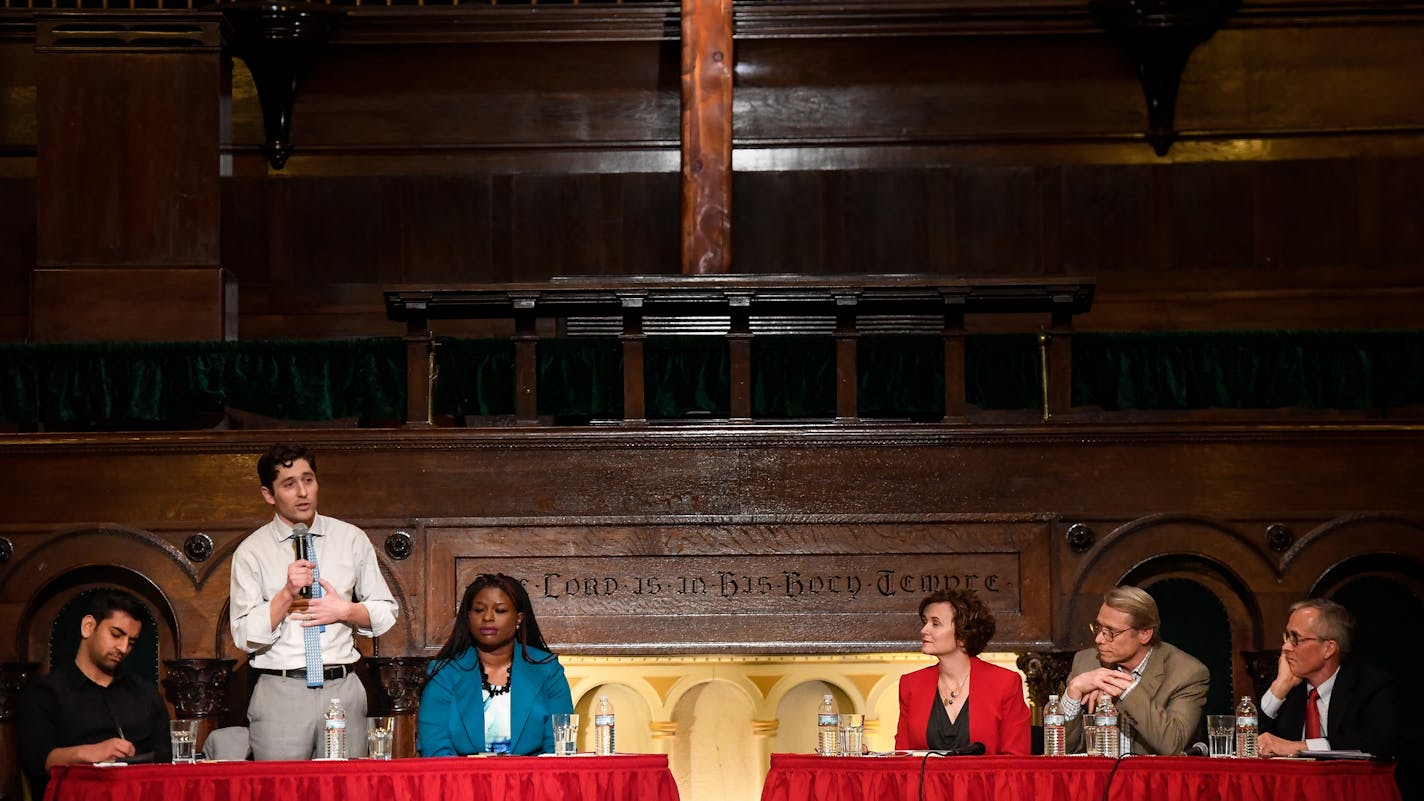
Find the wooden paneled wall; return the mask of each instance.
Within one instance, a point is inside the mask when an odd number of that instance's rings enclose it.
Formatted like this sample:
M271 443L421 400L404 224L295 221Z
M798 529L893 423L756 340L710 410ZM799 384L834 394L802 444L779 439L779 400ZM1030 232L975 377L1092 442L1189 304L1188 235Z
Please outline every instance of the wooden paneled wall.
M844 4L738 3L734 101L733 271L805 273L944 272L968 275L1098 275L1099 299L1084 328L1414 327L1424 271L1424 239L1410 221L1424 213L1424 83L1424 15L1404 3L1346 9L1321 2L1252 5L1196 51L1185 72L1176 121L1183 138L1162 158L1143 142L1146 106L1131 66L1080 5L1041 3L986 17L959 0L936 4L874 4L874 14L855 14ZM271 171L258 151L263 126L252 81L242 61L232 62L229 142L222 142L221 265L238 279L241 338L393 334L380 308L380 287L391 283L538 280L561 274L664 274L678 271L679 49L675 3L541 9L537 26L520 7L355 9L302 83L292 126L295 154L282 172ZM23 339L35 250L35 122L50 100L36 94L33 14L15 10L0 28L0 337Z
M1125 578L1194 572L1225 599L1243 649L1270 648L1287 605L1360 558L1389 554L1397 574L1424 580L1424 499L1412 473L1424 435L1416 426L1197 426L1190 429L1087 425L997 428L850 426L813 430L710 427L645 432L449 430L283 432L307 441L318 453L322 511L359 524L370 534L403 609L400 626L379 640L381 656L430 654L444 640L461 586L476 572L502 569L527 579L546 631L560 650L585 653L838 652L911 648L914 601L934 580L978 587L1000 611L997 646L1008 651L1078 647L1102 592ZM257 490L254 462L273 432L229 432L173 436L12 437L0 442L0 466L10 498L0 522L10 555L0 566L0 627L16 635L0 641L0 662L42 658L48 625L35 612L101 565L128 569L177 627L165 634L164 658L236 657L226 628L228 559L241 538L271 516ZM215 545L210 556L186 542L201 532Z

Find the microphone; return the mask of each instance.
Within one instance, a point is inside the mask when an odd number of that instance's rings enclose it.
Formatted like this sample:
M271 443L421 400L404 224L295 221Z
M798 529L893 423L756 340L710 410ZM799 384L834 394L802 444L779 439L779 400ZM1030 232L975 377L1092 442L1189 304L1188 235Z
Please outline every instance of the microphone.
M293 528L293 546L296 559L303 561L310 561L308 552L309 530L306 524L298 522ZM312 594L311 586L301 588L299 593L300 597L310 599Z
M1196 742L1184 751L1184 756L1195 756L1204 757L1209 756L1209 749L1206 743L1200 742Z
M936 752L943 756L963 756L984 755L986 752L986 747L982 742L976 741L962 748L951 749L944 751Z

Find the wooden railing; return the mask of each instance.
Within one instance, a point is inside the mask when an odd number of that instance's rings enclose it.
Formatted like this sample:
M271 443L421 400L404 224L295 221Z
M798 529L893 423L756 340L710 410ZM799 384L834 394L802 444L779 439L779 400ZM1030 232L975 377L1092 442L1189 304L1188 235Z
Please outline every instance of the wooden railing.
M965 416L965 318L969 315L1027 314L1039 320L1044 355L1043 384L1045 417L1071 406L1071 322L1091 307L1096 282L1089 277L1042 280L971 279L918 275L813 277L777 275L729 275L608 278L564 278L542 283L395 287L385 292L388 317L407 324L407 422L413 425L432 425L436 333L431 322L443 320L506 320L514 323L517 420L524 425L538 422L537 350L540 319L554 320L562 334L616 335L621 343L623 367L623 423L645 423L644 346L648 336L695 333L725 336L730 354L730 419L751 421L751 342L753 337L793 334L823 334L835 340L836 420L860 420L857 392L857 340L861 333L939 333L944 339L944 420L957 421Z

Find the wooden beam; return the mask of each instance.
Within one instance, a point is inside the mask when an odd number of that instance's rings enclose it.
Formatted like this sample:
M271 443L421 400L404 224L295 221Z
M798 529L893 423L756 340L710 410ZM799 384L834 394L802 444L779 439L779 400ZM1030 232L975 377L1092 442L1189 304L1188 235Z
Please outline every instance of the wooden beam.
M682 270L683 274L710 274L731 272L731 173L733 62L733 0L682 0L681 179L682 183L681 236Z

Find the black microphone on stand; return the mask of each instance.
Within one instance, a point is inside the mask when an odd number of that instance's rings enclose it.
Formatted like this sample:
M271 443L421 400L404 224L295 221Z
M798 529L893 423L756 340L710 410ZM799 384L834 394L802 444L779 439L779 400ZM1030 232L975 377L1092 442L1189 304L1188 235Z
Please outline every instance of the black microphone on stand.
M309 532L307 525L299 522L293 528L293 546L296 559L302 561L310 561L308 552ZM312 594L311 586L300 588L299 597L310 599Z
M1210 755L1208 744L1201 742L1196 742L1184 751L1184 756L1200 756L1204 757Z
M936 752L943 756L961 756L984 755L986 752L986 746L981 742L976 741L971 743L963 748L959 748Z

